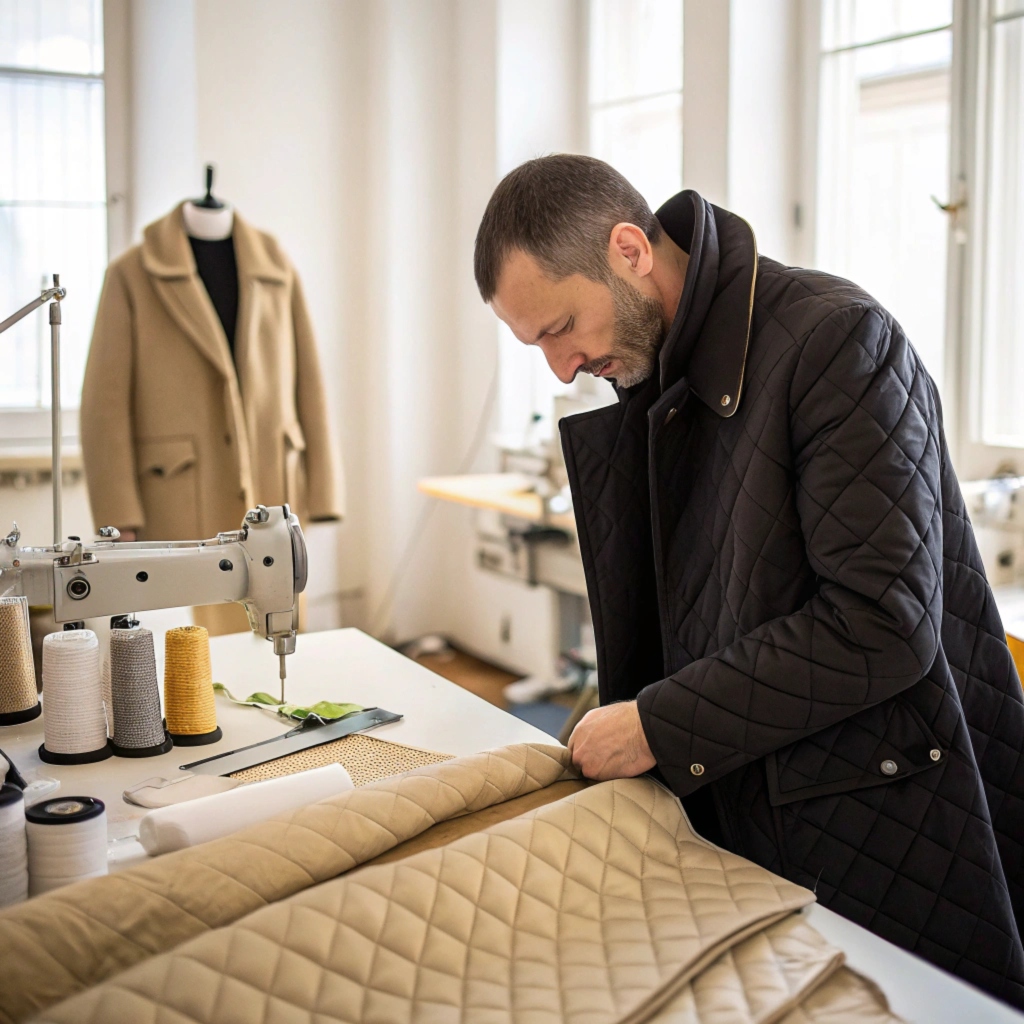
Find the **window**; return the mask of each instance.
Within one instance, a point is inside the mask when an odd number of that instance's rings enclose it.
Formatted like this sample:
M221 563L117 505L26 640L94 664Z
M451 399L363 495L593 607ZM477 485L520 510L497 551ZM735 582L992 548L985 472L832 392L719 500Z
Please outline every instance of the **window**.
M851 279L878 299L899 321L941 390L943 386L948 222L932 197L946 197L949 187L952 0L820 0L819 100L815 264L823 270Z
M102 0L0 0L0 320L30 300L58 272L67 291L62 326L62 397L68 407L77 407L93 320L107 260ZM0 408L26 410L49 407L49 331L45 309L22 321L0 337L4 371L0 376Z
M586 48L583 53L587 99L583 109L589 153L606 161L626 176L655 209L682 188L682 62L683 0L590 0L582 9L587 19ZM508 447L529 446L553 436L555 397L573 395L592 405L615 400L609 383L581 375L572 385L562 385L550 371L538 349L525 349L503 325L499 335L501 393L499 443Z
M1024 0L817 0L806 8L816 46L812 103L817 105L813 211L814 265L853 279L873 294L899 319L941 389L955 465L963 480L1024 471L1024 77Z
M998 0L980 16L986 20L979 38L987 59L982 61L981 108L989 113L985 120L983 188L984 243L978 247L982 285L980 326L981 386L983 400L978 402L981 440L985 445L1024 447L1024 0Z
M590 152L614 166L639 189L654 210L682 188L683 0L589 0L588 114Z

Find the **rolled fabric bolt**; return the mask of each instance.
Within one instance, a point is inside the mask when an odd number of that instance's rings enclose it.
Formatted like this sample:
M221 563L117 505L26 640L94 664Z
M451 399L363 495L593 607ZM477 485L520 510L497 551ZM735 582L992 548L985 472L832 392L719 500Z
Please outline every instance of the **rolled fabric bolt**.
M187 626L168 630L165 639L164 703L168 731L175 745L198 745L215 742L221 738L222 733L217 725L208 633L203 626Z
M36 690L27 598L20 596L0 597L0 725L14 725L29 721L39 716L41 709Z
M113 719L112 747L116 755L126 757L154 756L171 750L172 742L164 727L162 718L152 632L142 627L133 629L120 629L111 631L109 654Z
M353 783L347 771L339 763L275 779L249 784L229 791L150 811L140 820L139 839L147 853L153 856L192 846L228 835L281 813L302 807L352 789Z
M45 800L28 808L25 812L29 871L29 891L32 896L87 878L107 874L107 823L104 803L96 798L72 796Z
M10 906L27 898L29 885L24 797L22 791L13 785L7 784L0 786L0 907Z
M46 635L43 646L43 671L44 743L39 749L39 757L48 763L77 764L103 760L112 754L108 742L100 679L98 638L92 630L72 630Z

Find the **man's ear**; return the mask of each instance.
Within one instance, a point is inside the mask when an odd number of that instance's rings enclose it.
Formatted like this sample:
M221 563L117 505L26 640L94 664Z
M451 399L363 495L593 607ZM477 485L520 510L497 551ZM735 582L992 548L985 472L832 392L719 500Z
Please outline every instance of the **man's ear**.
M608 255L610 264L615 272L624 277L634 276L643 277L649 275L653 267L653 250L650 242L643 230L630 222L620 222L613 227L610 234Z

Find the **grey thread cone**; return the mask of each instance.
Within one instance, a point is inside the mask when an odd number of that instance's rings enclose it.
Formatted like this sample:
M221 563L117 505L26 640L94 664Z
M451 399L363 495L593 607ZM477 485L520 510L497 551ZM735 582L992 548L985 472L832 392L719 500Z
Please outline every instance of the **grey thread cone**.
M152 633L143 627L129 630L113 630L110 635L110 657L114 736L112 741L119 747L133 749L147 748L163 743L166 737L162 721L159 692Z

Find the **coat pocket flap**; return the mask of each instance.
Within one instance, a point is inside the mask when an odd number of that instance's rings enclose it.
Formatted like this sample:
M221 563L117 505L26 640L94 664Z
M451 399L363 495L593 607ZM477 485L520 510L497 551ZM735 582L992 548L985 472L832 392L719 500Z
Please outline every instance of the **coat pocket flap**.
M284 431L285 439L293 450L302 451L306 450L306 441L301 426L296 422L286 427Z
M171 438L139 442L139 473L147 473L159 477L171 477L195 464L196 460L195 442L190 438Z
M812 797L830 795L895 782L941 763L946 757L934 735L916 710L901 696L867 709L831 727L772 753L766 759L770 802L776 806Z

